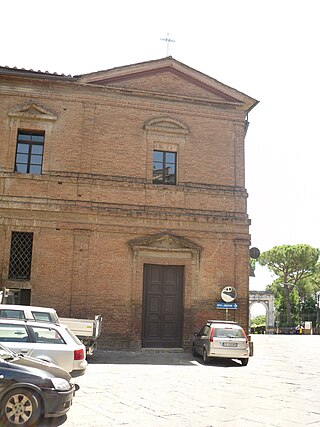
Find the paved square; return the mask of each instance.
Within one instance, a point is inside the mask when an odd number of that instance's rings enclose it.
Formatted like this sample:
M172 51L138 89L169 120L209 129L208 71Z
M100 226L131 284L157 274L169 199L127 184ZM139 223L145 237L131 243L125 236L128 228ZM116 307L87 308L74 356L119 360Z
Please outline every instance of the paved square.
M320 390L320 336L254 335L253 339L254 343L254 356L250 358L248 366L244 367L236 361L215 361L208 365L203 365L201 358L194 359L190 353L178 352L158 353L154 351L145 351L140 353L98 351L92 360L85 375L77 380L81 387L76 396L73 405L66 418L45 422L44 426L62 425L67 427L146 426L178 426L189 427L199 425L203 427L237 426L320 426L320 406L319 402Z

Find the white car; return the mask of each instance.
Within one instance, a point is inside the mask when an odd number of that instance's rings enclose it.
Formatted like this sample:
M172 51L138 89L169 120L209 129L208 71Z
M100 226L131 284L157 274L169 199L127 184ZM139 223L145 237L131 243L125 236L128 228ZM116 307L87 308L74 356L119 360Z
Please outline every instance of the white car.
M55 364L67 371L74 377L83 374L87 368L86 353L85 347L81 342L65 325L24 320L0 319L0 343L14 352L33 357Z
M250 352L249 343L248 339L242 327L234 322L230 321L212 320L208 320L201 330L194 334L192 349L193 356L201 355L205 364L207 364L214 358L220 358L239 359L244 367L248 364Z
M0 318L20 320L33 320L41 322L62 323L68 326L71 331L75 334L86 347L87 356L92 355L97 346L97 340L101 333L102 317L101 315L96 315L94 319L63 318L59 318L55 309L53 308L33 306L4 304L0 304Z
M51 308L42 307L34 306L16 305L6 304L0 304L0 318L3 318L19 320L33 320L41 322L59 323L59 318L57 314L55 309Z

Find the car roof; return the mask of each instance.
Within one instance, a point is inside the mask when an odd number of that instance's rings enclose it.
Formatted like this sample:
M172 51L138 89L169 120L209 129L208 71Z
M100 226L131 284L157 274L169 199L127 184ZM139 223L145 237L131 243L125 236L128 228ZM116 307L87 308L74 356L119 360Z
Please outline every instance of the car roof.
M45 312L56 312L56 310L52 308L35 306L21 305L4 304L0 304L0 309L22 310L35 310Z
M25 319L12 319L0 318L0 324L6 324L6 323L19 325L24 324L35 326L43 327L47 327L61 328L65 329L67 328L65 325L57 323L47 322L48 321L43 322Z
M213 323L228 324L238 325L237 322L224 320L207 320L207 323Z

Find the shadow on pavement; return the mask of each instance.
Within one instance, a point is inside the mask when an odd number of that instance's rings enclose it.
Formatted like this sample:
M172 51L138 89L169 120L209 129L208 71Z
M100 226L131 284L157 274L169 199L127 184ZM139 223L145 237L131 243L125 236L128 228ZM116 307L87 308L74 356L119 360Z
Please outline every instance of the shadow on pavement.
M197 363L192 356L190 352L186 351L186 352L178 350L156 350L150 349L146 350L133 352L127 351L112 351L96 350L93 356L88 357L89 364L136 364L159 365L197 365Z
M65 423L67 419L67 415L63 415L65 416L54 418L48 418L42 419L39 425L39 427L56 427L61 425Z
M213 359L206 365L206 363L205 365L201 356L197 356L193 358L200 364L205 366L212 367L226 367L224 368L233 367L242 367L242 366L241 362L236 359L227 359L219 358Z
M147 350L133 352L125 351L112 351L96 350L93 356L88 357L89 364L135 364L158 365L176 365L193 366L204 365L202 357L193 357L190 351L158 350L149 349ZM228 359L218 359L210 362L210 364L205 366L234 367L241 366L240 362Z

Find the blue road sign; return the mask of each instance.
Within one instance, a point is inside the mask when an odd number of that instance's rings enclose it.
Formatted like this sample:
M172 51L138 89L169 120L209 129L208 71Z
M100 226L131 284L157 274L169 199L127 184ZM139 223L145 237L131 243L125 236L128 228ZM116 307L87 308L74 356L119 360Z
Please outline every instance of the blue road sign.
M216 302L216 308L219 309L236 309L238 308L238 304L236 303L230 303L220 302Z

